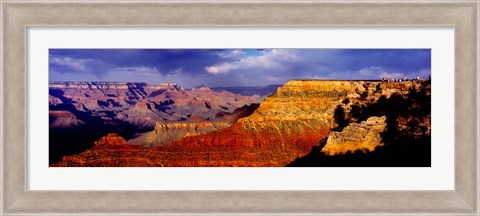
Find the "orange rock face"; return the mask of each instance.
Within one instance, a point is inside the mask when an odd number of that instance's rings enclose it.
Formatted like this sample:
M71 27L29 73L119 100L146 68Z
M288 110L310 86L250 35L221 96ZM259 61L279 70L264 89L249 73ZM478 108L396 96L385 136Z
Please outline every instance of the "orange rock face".
M332 131L329 136L325 146L323 147L322 151L327 155L340 155L345 154L348 152L352 153L358 150L361 150L365 152L371 152L375 150L375 148L383 145L380 133L384 131L386 126L385 119L387 118L384 116L380 117L371 117L366 121L359 123L351 123L340 132Z
M51 167L140 167L161 166L160 156L152 149L126 143L124 139L116 134L112 133L100 139L95 146L82 153L70 156L64 156L62 161L51 165Z
M286 84L275 94L267 98L253 114L240 120L232 126L219 131L203 135L189 136L165 146L151 149L156 165L161 166L283 166L298 157L304 156L311 151L312 146L319 145L321 139L327 138L332 122L333 104L337 104L342 96L347 95L346 91L351 89L350 84L333 89L328 86L323 90L316 86L322 84L305 82L305 89L302 89L302 82L293 81ZM88 150L89 154L101 155L102 148L113 148L106 145L98 145L104 143L125 143L120 138L110 135L101 139L94 148Z
M297 157L302 156L310 152L313 145L318 145L320 140L328 135L328 130L324 129L312 130L307 130L301 129L288 135L283 135L277 131L265 129L256 132L245 130L243 123L238 123L233 126L223 130L205 135L187 137L163 147L159 147L158 151L166 153L171 156L170 160L164 162L164 166L283 166Z
M303 157L311 151L313 146L319 146L321 140L328 139L323 152L328 155L343 154L350 151L363 150L374 151L376 147L382 145L379 134L385 130L385 117L370 118L360 123L352 123L340 132L330 132L336 125L334 118L335 109L339 104L347 108L354 102L376 101L382 95L389 95L395 93L403 94L408 93L408 89L414 87L416 83L391 83L352 81L310 81L294 80L287 83L271 96L267 97L251 115L240 119L231 126L208 134L197 133L198 126L205 123L166 125L159 124L156 129L159 137L168 130L179 128L191 130L191 135L182 134L183 138L172 142L167 145L153 148L147 148L129 144L122 138L115 134L111 134L99 140L94 147L78 155L65 157L57 166L205 166L284 166L298 158ZM344 102L347 98L351 102ZM200 89L195 91L205 91ZM205 127L210 125L201 125Z
M96 141L96 145L122 145L126 144L126 140L118 135L119 134L113 133L111 133L106 136L101 138L97 143Z
M257 110L251 115L241 119L231 127L215 132L204 135L188 137L157 149L162 152L168 152L171 157L164 165L169 166L284 166L298 157L302 157L311 151L312 147L320 144L320 140L326 138L333 123L333 110L336 104L350 92L354 92L356 83L352 82L326 81L289 81L273 95L265 99Z

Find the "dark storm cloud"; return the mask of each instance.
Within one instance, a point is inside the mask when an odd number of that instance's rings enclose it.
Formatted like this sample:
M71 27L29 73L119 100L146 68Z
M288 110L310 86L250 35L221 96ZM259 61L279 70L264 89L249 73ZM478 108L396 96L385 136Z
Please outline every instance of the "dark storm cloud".
M50 79L55 81L77 79L97 81L139 81L148 82L152 84L164 81L177 82L187 87L203 84L211 86L246 86L276 84L280 84L292 79L379 79L383 77L429 77L431 66L431 51L427 49L81 49L51 49L49 62L50 70Z
M171 49L167 50L155 49L52 49L50 52L50 69L57 72L64 73L73 73L77 72L82 73L86 72L102 77L103 75L112 71L118 71L124 68L132 71L134 68L151 68L150 72L156 71L160 74L177 73L180 71L194 75L203 71L203 67L214 63L217 61L213 53L222 50L190 50L184 49L175 50Z

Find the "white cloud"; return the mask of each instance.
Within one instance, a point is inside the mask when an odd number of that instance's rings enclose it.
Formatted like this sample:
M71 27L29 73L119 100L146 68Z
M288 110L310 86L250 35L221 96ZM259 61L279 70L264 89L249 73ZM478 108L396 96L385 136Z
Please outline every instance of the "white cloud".
M85 72L89 72L90 67L93 65L104 64L104 62L100 60L92 59L78 59L67 57L51 57L49 61L50 63L51 64L59 66L64 66L69 68L75 71Z
M238 65L233 64L225 62L225 63L220 64L212 66L205 67L205 70L210 73L213 74L225 74L232 70L240 68L238 66Z
M263 55L259 56L242 57L235 61L225 62L216 65L208 66L204 68L207 72L214 74L224 74L228 73L233 70L241 69L250 71L267 70L278 70L283 68L285 64L295 62L299 60L294 51L286 49L274 49L272 50L263 52Z

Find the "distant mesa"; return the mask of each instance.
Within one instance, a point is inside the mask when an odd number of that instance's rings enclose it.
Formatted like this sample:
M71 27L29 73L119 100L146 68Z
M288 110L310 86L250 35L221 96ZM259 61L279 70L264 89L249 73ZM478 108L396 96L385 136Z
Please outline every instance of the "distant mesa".
M246 87L242 86L234 87L216 87L210 88L216 91L226 91L246 96L257 95L261 97L265 97L270 95L277 91L277 89L283 86L284 85L267 85L269 86Z
M80 120L72 113L68 111L60 110L53 110L49 111L49 127L52 128L71 128L80 126L84 124L84 122Z
M178 85L176 84L178 83L161 83L158 85L158 89L173 90L181 91L186 89L184 89L184 88ZM156 88L153 86L151 86L151 88Z
M208 86L204 85L202 85L192 88L192 91L211 91L211 90Z

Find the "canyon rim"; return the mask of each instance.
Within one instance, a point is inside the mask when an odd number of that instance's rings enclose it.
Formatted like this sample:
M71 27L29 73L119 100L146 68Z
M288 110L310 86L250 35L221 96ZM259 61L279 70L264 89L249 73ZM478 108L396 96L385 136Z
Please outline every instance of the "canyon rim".
M49 49L49 167L427 167L431 166L431 51L427 49Z

